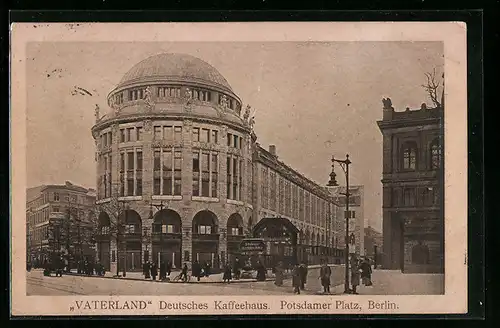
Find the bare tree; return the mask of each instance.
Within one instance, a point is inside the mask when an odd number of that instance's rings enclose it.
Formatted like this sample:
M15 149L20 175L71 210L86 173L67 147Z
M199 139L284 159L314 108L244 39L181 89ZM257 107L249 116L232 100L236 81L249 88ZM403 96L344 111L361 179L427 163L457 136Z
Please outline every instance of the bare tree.
M434 68L432 72L425 73L426 79L426 84L421 85L427 93L432 102L436 108L441 108L443 104L442 103L442 93L444 89L444 72L442 75L442 79L440 82L436 76L436 68Z

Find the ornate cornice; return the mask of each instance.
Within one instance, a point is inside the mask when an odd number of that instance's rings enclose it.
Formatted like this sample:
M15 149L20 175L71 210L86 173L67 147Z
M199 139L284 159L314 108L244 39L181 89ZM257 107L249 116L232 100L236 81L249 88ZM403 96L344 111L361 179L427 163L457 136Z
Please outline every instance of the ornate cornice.
M245 133L250 133L249 129L239 124L223 119L210 118L205 116L193 113L156 113L145 113L125 115L101 121L92 127L92 133L102 130L114 124L120 124L127 123L150 120L150 121L163 120L167 120L171 119L176 120L183 120L188 119L194 121L217 125L226 125L237 131Z

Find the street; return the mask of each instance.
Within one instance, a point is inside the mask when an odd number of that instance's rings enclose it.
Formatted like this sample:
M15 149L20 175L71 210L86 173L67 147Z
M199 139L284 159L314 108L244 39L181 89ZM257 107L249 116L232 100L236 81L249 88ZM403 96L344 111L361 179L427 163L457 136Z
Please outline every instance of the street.
M63 277L44 277L41 270L34 270L27 273L27 295L49 295L53 296L64 295L195 295L272 295L294 294L290 279L285 280L282 287L275 286L273 281L257 282L233 282L229 284L217 283L193 283L189 284L177 283L163 283L159 282L75 276L64 275ZM443 275L435 274L403 274L397 271L381 270L375 270L373 274L373 287L361 286L358 290L359 294L374 295L407 295L430 294L442 294L444 290L444 280ZM315 295L322 294L322 289L319 278L319 270L310 270L305 291L301 291L303 295ZM333 270L331 293L341 295L344 289L342 270Z

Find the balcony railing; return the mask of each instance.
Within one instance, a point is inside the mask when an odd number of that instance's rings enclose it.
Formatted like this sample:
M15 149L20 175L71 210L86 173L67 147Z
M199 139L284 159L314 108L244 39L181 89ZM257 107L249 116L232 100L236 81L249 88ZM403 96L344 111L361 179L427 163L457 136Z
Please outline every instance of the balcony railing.
M153 242L159 242L173 240L181 240L181 233L152 233L151 237Z
M218 241L219 239L219 234L198 234L194 233L192 236L193 241L194 240L203 241Z

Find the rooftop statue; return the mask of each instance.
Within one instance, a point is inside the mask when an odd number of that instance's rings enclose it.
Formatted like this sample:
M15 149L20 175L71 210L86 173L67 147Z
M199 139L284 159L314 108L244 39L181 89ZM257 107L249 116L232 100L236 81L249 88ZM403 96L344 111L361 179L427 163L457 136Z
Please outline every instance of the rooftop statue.
M100 117L100 108L98 104L94 105L96 106L95 109L95 116L96 122L99 121Z
M255 123L255 119L253 115L249 122L250 129L253 130Z
M145 92L144 101L148 108L151 109L154 107L154 102L152 98L152 91L150 86L148 86L147 88L146 86Z
M249 123L248 120L249 122L250 112L251 106L249 105L247 105L245 109L244 116L243 114L243 119L246 125L247 124Z
M393 109L392 104L392 102L390 98L384 98L382 99L383 105L384 107L382 108L387 109Z

